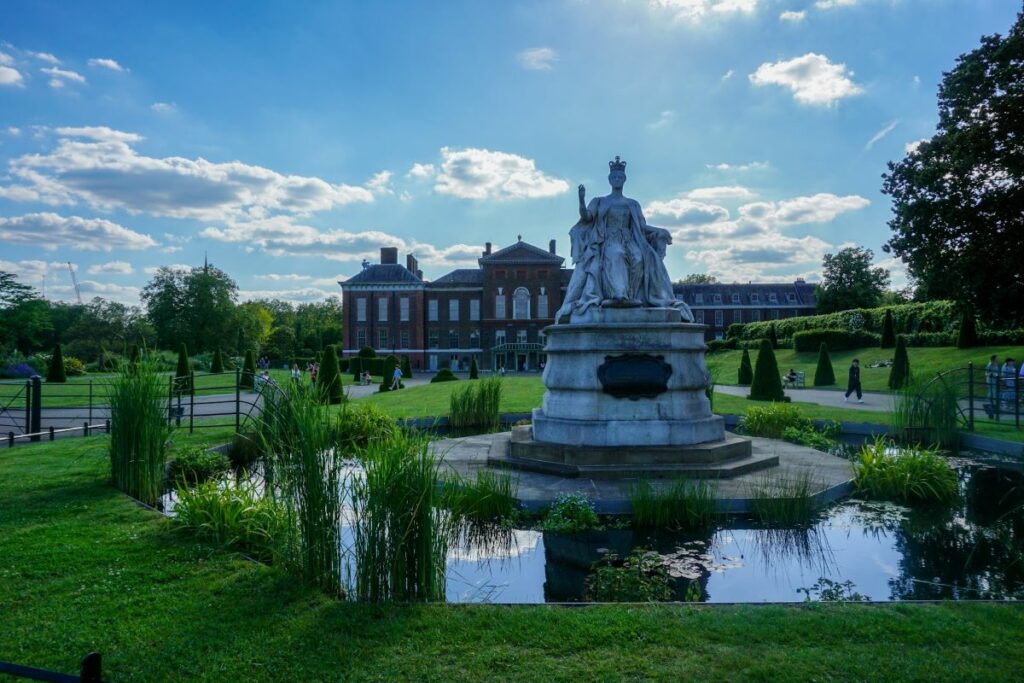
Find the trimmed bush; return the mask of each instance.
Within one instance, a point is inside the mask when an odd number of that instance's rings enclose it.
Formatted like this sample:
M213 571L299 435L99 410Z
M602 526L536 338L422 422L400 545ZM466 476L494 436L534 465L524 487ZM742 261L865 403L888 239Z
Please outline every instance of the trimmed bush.
M900 335L908 347L947 347L954 346L957 338L952 333L944 332L920 332L918 333L906 334Z
M363 358L375 358L376 354L375 350L369 346L365 346L360 349L358 353L358 357Z
M963 349L972 348L978 345L978 335L975 320L973 314L969 311L965 311L962 317L956 343L957 348Z
M766 337L770 343L773 349L779 349L779 343L775 323L770 323L768 328L768 332Z
M777 362L771 344L768 339L763 339L761 343L755 367L753 380L748 398L752 400L767 401L786 401Z
M850 350L867 347L877 347L880 343L880 336L874 333L861 331L852 331L841 329L815 329L796 332L793 336L793 348L799 352L813 352L820 348L821 343L826 343L830 350L839 351Z
M256 367L255 355L254 350L250 349L245 352L244 362L239 382L240 386L244 388L253 389L255 385Z
M401 367L404 378L409 379L413 378L411 363L408 356L403 356L401 363Z
M179 349L177 364L175 375L174 384L176 394L192 394L194 389L192 385L191 370L191 364L189 358L186 344L182 343Z
M829 386L837 384L827 344L822 342L819 349L819 354L813 382L813 386Z
M718 339L706 342L707 350L710 353L738 348L737 340L733 339L716 340Z
M896 343L893 317L891 309L886 309L882 328L880 344L880 348L893 348Z
M742 354L738 372L738 384L742 386L749 386L753 380L753 371L748 350L744 349Z
M430 383L435 383L453 381L459 380L449 368L442 368L431 378Z
M393 355L389 355L384 360L382 376L382 381L379 387L379 392L386 392L391 390L394 372L400 365L398 358Z
M225 369L223 356L220 348L215 349L213 354L210 368L210 372L215 374L219 373L223 373Z
M49 363L46 376L46 381L50 383L65 383L67 378L61 344L57 344Z
M469 373L469 379L474 380L479 378L479 373L477 363L475 358L472 358Z
M363 359L357 356L348 359L349 371L352 375L354 381L358 382L363 371Z
M775 403L764 407L759 406L751 407L741 419L740 426L745 434L776 439L782 438L786 429L813 430L813 424L811 420L805 417L797 407L790 405Z
M334 405L343 402L342 382L335 346L330 344L323 352L323 358L317 378L317 383L316 387L321 400L325 403Z
M910 380L911 374L908 355L906 349L906 344L903 337L899 336L897 340L892 367L890 373L888 383L889 389L899 389L905 386Z
M983 346L1006 345L1015 345L1024 344L1024 328L1016 328L1002 331L986 330L979 333L979 340Z

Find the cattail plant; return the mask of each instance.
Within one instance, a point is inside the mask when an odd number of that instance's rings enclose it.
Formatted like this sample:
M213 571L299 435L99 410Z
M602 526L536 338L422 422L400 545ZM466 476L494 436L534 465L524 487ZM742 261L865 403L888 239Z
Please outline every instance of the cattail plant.
M167 417L167 399L164 382L153 359L144 356L136 363L123 363L110 386L108 395L111 413L109 451L114 486L148 505L155 505L161 494L161 488L164 478L169 427Z

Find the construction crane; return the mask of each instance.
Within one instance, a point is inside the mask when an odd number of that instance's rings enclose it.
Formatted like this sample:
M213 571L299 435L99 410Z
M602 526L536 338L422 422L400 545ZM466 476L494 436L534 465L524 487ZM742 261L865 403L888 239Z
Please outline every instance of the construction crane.
M77 299L79 305L83 304L80 288L74 268L71 262L67 262L68 268L71 276Z

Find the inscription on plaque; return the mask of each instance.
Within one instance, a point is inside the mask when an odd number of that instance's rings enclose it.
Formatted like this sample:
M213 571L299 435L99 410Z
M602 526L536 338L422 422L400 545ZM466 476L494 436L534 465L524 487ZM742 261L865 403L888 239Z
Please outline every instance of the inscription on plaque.
M630 399L653 398L668 390L667 383L673 372L671 365L665 362L663 356L655 356L643 354L626 354L617 356L605 356L605 362L596 370L604 392L616 398L626 398Z

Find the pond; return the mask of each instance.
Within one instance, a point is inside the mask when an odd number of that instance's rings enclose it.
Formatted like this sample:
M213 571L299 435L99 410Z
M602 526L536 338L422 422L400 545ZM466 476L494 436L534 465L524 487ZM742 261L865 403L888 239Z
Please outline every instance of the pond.
M818 522L804 529L764 529L743 520L733 520L702 536L614 529L569 535L527 530L511 530L451 551L447 565L447 599L451 602L532 603L581 601L591 564L610 550L623 557L633 548L644 547L659 553L668 562L676 599L693 598L708 602L787 602L821 598L819 580L826 578L847 594L854 592L875 601L939 599L1024 599L1024 468L1020 464L974 458L956 460L962 494L956 503L939 508L917 510L887 503L847 500L824 511Z

